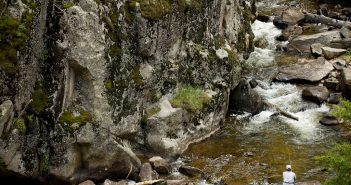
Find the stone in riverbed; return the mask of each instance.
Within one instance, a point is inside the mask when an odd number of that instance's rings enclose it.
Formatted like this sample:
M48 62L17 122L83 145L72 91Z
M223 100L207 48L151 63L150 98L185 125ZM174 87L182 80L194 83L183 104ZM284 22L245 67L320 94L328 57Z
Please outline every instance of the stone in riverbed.
M326 88L333 90L337 90L336 89L339 84L339 80L334 77L333 77L326 79L323 84Z
M149 161L153 167L153 168L157 173L162 174L169 174L171 170L171 167L170 166L166 160L159 156L156 156L151 158L150 157Z
M314 87L309 87L305 88L302 92L302 96L304 99L312 101L317 103L321 103L327 100L330 94L327 88L323 86L316 86Z
M340 33L342 37L343 38L347 38L345 39L349 38L350 30L345 27L343 27L340 29Z
M154 180L158 179L158 175L157 172L153 171L152 167L150 163L145 163L141 166L139 174L140 181L147 181Z
M312 44L316 43L320 43L321 44L326 45L332 42L332 41L341 40L341 37L339 31L328 31L326 32L309 35L302 35L297 37L290 41L291 42L287 45L288 51L301 52L305 53L309 53L311 50L310 48Z
M340 49L328 47L322 47L323 54L325 58L331 60L329 59L333 59L340 56L345 53L346 53L347 50L343 49Z
M304 15L303 13L293 9L289 9L285 11L281 13L281 15L274 18L273 23L275 26L281 29L285 29L286 28L290 25L294 25L299 23L304 19Z
M315 43L311 45L311 53L316 56L322 56L323 54L322 47L323 47L325 46L320 43Z
M179 168L179 172L183 174L191 177L200 176L205 173L202 172L204 171L202 171L200 169L190 166L182 166Z
M106 179L102 185L126 185L129 183L125 180L122 180L117 182L109 180L110 179Z
M346 67L346 61L345 60L337 59L335 60L330 61L333 65L335 69L339 71L344 68Z
M340 101L341 96L342 98L342 93L331 93L328 99L328 103L333 104L338 104Z
M319 59L313 60L300 59L298 63L288 66L284 66L279 68L279 72L277 76L274 78L278 81L282 81L313 82L317 82L328 76L329 73L334 69L333 65L326 61L322 58L317 58Z
M347 67L349 68L343 68L341 71L341 84L340 82L341 89L344 95L345 96L349 98L351 98L351 67Z
M325 113L322 118L321 117L320 123L324 125L329 125L327 126L331 125L335 125L339 124L339 122L336 117L332 115L329 113Z
M252 89L250 83L245 79L240 79L239 83L231 93L229 98L230 100L229 109L234 112L247 112L255 114L258 113L263 110L264 106L262 98L259 96L257 92Z

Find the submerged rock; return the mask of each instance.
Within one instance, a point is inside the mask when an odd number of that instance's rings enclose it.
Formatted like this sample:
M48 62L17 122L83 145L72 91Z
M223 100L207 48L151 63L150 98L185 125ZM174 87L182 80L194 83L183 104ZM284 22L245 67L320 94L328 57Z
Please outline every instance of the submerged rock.
M304 99L312 101L317 103L321 103L327 100L330 94L327 88L323 86L316 86L314 87L309 87L305 88L302 92L302 96Z
M299 62L295 64L293 64L289 66L284 66L279 68L279 72L275 79L279 81L287 81L308 82L317 82L328 76L329 73L334 69L333 65L326 61L322 58L319 58L315 60L307 60L303 59Z
M200 176L204 174L205 173L201 170L197 168L190 166L182 166L179 168L179 172L183 174L187 175L191 177Z

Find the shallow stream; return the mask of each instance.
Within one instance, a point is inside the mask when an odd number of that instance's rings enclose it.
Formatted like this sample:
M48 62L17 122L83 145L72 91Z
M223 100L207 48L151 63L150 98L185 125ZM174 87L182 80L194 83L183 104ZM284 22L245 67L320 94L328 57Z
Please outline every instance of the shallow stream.
M248 68L255 69L253 73L248 73L248 76L258 79L259 85L255 89L264 99L286 111L290 112L299 118L299 122L276 114L273 110L265 110L258 114L253 116L249 114L237 115L232 115L226 119L226 123L223 129L205 141L190 146L181 160L184 163L204 170L209 176L210 181L218 181L222 179L228 184L232 185L251 184L255 184L264 182L275 183L282 182L282 173L285 169L285 165L291 164L294 172L296 173L298 181L322 181L326 178L326 174L321 170L315 162L314 157L321 154L327 149L340 140L336 131L329 127L321 125L319 121L323 113L328 111L329 107L325 104L319 105L309 102L304 101L301 97L302 88L293 84L279 83L272 83L271 79L276 74L279 63L277 58L281 58L282 53L275 51L276 42L274 38L282 32L274 27L272 23L266 23L255 21L252 26L253 31L257 39L265 39L269 42L265 49L256 48L247 61ZM202 181L198 184L207 184Z

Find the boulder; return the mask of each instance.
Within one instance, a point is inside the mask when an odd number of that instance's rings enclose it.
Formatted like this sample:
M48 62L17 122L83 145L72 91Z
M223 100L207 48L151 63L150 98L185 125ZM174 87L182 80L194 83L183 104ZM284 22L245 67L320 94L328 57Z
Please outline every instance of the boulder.
M8 131L7 128L10 128L11 121L11 117L12 119L14 112L13 114L13 109L14 107L12 101L8 100L6 101L4 101L0 106L0 137L6 132Z
M321 103L327 100L330 94L327 88L323 86L316 86L314 87L309 87L305 88L302 92L302 96L304 99L312 101L317 103Z
M179 172L183 174L191 177L200 176L204 174L203 171L200 170L200 169L190 166L182 166L179 168Z
M277 38L277 40L282 41L286 41L291 39L292 37L302 34L303 31L301 26L293 25L295 26L289 26L285 29L283 30L282 35Z
M340 49L328 47L322 47L323 54L325 58L331 60L329 59L333 59L340 56L345 53L346 53L347 50L343 49Z
M322 58L319 58L315 60L307 60L305 59L299 60L299 62L295 64L288 66L284 66L279 68L279 72L275 78L278 81L282 81L313 82L317 82L328 76L329 73L334 69L332 64L326 61Z
M270 20L270 16L263 14L259 13L256 17L256 19L262 22L268 22Z
M350 30L345 27L342 27L340 30L341 37L344 38L349 38Z
M311 50L311 45L315 43L319 43L325 45L326 45L332 42L332 41L341 40L340 32L338 31L328 31L326 32L309 35L301 35L292 39L288 45L287 46L288 51L298 52L309 53Z
M337 59L335 60L330 61L333 65L336 70L340 71L341 69L346 67L346 61L345 60Z
M153 171L152 167L150 163L144 163L141 167L140 169L139 176L140 181L147 181L154 180L158 179L158 175L157 172Z
M171 170L171 168L167 161L161 157L160 156L156 156L151 158L150 157L149 161L151 164L153 168L157 173L162 174L169 174Z
M311 53L316 56L318 57L323 55L322 47L323 47L325 46L320 43L313 43L311 46Z
M216 54L217 58L221 60L225 58L228 58L229 55L227 51L221 48L221 49L216 50Z
M256 79L251 79L249 82L249 83L252 89L253 88L254 88L258 86L258 83Z
M325 113L322 118L321 117L320 123L324 125L329 125L327 126L331 125L335 125L339 124L339 122L336 117L332 115L329 113Z
M345 39L347 38L343 39L336 39L327 44L326 45L330 47L335 48L347 49L351 47L351 39L349 38Z
M241 79L239 83L235 88L230 94L229 100L230 102L229 107L230 111L237 112L247 112L251 113L256 114L263 110L264 106L263 100L262 99L258 94L257 92L252 89L250 83L245 79Z
M274 18L273 22L275 26L281 29L285 29L286 28L290 25L294 25L299 23L304 19L304 15L303 13L293 9L290 9L283 11L281 15Z
M90 180L86 180L86 181L79 183L79 185L95 185L95 183L94 182ZM105 185L105 184L104 183L104 185Z
M343 93L347 98L351 98L351 67L347 67L349 68L343 68L341 71L341 81L340 86Z
M328 99L328 103L333 104L338 104L340 101L341 96L342 98L342 93L331 93Z
M327 88L332 90L336 90L337 86L339 85L339 81L338 79L334 77L329 77L331 78L326 78L328 79L324 80L323 85Z

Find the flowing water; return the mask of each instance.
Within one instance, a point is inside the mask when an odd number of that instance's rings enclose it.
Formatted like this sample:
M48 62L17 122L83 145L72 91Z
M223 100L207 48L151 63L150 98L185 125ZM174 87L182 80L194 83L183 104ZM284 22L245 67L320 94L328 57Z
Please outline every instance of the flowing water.
M299 121L294 120L278 115L272 110L265 110L258 114L253 116L249 114L237 115L233 115L226 120L226 126L213 136L205 141L190 146L181 159L182 163L200 168L210 175L210 181L218 181L222 179L228 184L233 185L240 184L252 184L265 182L274 183L278 183L282 181L282 173L285 169L285 164L292 164L293 170L297 175L298 181L323 180L326 174L315 163L314 156L322 154L327 149L339 140L337 132L330 128L322 125L319 122L321 115L329 110L328 106L324 104L320 105L304 101L301 97L301 87L292 84L280 83L271 83L272 77L276 74L278 66L277 57L281 57L279 52L274 51L276 43L275 37L281 33L272 23L266 23L255 21L252 26L253 31L255 35L255 39L265 39L269 42L265 49L256 48L247 61L248 68L255 69L253 73L247 73L251 77L255 77L259 82L259 86L254 89L266 100L276 105L282 109L292 113L298 117ZM203 180L198 184L205 184Z

